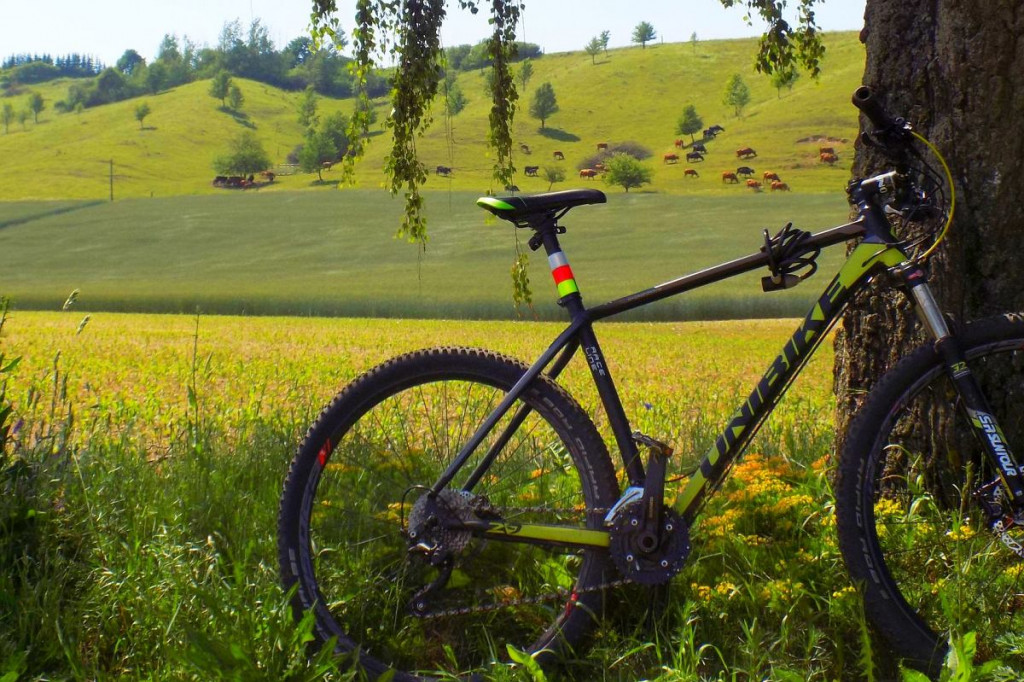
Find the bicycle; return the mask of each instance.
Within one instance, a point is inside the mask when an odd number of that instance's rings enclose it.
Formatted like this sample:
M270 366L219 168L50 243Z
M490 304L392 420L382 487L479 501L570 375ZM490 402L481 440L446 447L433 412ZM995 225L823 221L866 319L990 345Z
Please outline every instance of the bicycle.
M882 376L852 422L838 465L835 491L840 548L870 620L904 662L936 675L944 660L951 620L983 613L991 625L980 637L1024 632L1024 477L1008 443L1022 442L1024 419L1012 408L1024 399L1024 317L1009 315L960 326L947 322L931 292L923 265L949 230L955 203L951 174L940 154L903 119L890 117L867 86L852 98L875 128L863 138L891 156L895 169L850 183L847 190L858 217L850 223L812 234L787 226L752 254L588 309L560 243L561 219L571 208L605 202L602 192L588 189L478 200L482 208L531 232L530 247L545 249L560 302L572 321L531 366L486 350L434 347L393 358L359 377L338 394L309 429L290 467L280 503L279 565L297 617L312 610L317 640L350 654L372 678L392 672L405 681L451 671L485 670L511 644L545 663L569 655L602 612L606 591L628 583L663 585L683 568L691 551L690 532L698 513L854 295L872 279L884 280L908 295L931 339ZM786 289L814 274L821 249L856 239L848 258L670 505L665 503L667 444L631 429L593 327L596 321L767 265L764 290ZM621 479L592 420L555 379L582 350L621 457ZM945 183L914 145L931 149L945 170Z

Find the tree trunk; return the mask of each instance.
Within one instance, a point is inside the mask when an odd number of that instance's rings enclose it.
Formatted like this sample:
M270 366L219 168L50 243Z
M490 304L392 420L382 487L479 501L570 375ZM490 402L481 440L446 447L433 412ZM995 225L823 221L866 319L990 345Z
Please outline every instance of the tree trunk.
M930 261L931 284L943 309L962 321L1002 312L1024 310L1024 269L1020 263L1024 230L1024 4L1019 0L867 0L862 41L866 43L867 62L863 82L879 92L890 114L910 119L917 131L935 144L946 158L955 177L956 217L947 239ZM850 417L883 371L924 338L908 304L900 294L889 295L874 286L857 299L845 315L836 340L835 380L840 446ZM886 168L884 158L857 142L854 176L861 177Z

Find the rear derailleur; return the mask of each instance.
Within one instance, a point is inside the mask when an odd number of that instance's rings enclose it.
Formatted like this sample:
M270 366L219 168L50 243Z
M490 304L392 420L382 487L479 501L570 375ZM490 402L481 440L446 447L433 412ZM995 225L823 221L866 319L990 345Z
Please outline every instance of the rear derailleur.
M608 513L604 522L610 526L610 554L617 568L624 577L639 584L654 585L665 583L683 568L691 548L688 530L681 517L673 510L664 506L664 487L666 475L666 464L673 451L668 445L635 431L633 437L635 441L649 448L649 458L643 488L631 487Z

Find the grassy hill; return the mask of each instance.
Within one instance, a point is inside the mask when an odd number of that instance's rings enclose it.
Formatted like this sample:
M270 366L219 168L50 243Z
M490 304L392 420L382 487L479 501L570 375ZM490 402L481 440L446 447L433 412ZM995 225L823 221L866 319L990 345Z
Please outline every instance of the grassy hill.
M798 192L833 192L844 183L852 156L850 143L836 143L842 161L832 169L817 163L817 137L852 140L856 132L856 113L848 99L862 75L864 54L854 32L826 35L827 54L821 79L803 78L780 98L767 79L751 70L756 40L740 40L658 45L611 50L594 64L584 52L548 55L534 61L535 75L522 95L515 125L516 142L530 146L532 154L517 154L516 165L549 165L555 149L566 154L567 187L589 181L576 179L577 166L594 153L597 142L636 141L653 151L654 191L684 194L744 193L746 188L722 187L721 171L736 169L735 148L753 146L760 155L747 165L777 172ZM114 193L116 198L226 192L211 187L213 159L226 149L226 141L243 129L254 129L275 161L283 164L289 151L303 139L296 117L297 94L236 78L246 98L242 117L220 109L220 102L208 96L209 81L201 81L143 98L153 110L141 130L133 115L138 98L66 115L54 112L53 102L65 96L68 80L36 86L48 102L38 124L14 125L0 140L5 172L0 177L0 200L107 198L111 158L114 162ZM491 158L485 145L488 105L482 72L469 72L458 77L469 106L446 126L439 119L418 146L421 159L430 168L440 164L455 167L453 178L430 177L429 187L480 192L492 189ZM707 125L721 124L727 132L712 142L698 180L682 178L685 164L663 165L660 157L673 149L675 124L685 105L693 103ZM389 138L377 134L356 174L358 188L379 188ZM527 114L531 94L543 82L552 82L560 108L543 129ZM752 101L740 119L721 102L726 80L739 72L751 88ZM317 188L315 174L280 177L273 190ZM516 182L524 192L547 190L546 180L522 177ZM352 101L321 100L321 111L351 110ZM12 98L16 107L24 107L25 94ZM382 120L389 104L378 102Z

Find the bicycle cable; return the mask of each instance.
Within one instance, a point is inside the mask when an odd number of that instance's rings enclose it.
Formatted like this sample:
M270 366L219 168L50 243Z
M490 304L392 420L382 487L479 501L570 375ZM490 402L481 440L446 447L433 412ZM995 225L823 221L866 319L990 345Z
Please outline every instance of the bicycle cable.
M921 260L925 260L935 251L938 246L945 238L952 223L955 211L955 202L956 196L953 177L949 167L945 159L936 146L924 137L915 131L911 130L910 133L917 139L927 146L929 150L933 153L940 163L942 167L946 177L950 191L950 208L945 223L938 236L933 243L920 257Z

